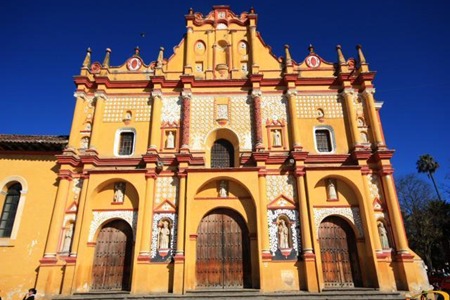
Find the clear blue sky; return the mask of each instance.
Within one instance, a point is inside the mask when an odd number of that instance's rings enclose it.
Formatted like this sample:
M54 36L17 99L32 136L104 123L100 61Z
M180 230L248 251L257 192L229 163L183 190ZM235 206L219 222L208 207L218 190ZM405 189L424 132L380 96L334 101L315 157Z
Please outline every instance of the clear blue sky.
M73 93L75 89L72 76L79 74L86 48L91 47L93 51L93 61L102 61L107 47L112 49L111 65L121 65L132 55L135 46L141 47L141 55L146 63L155 60L160 46L166 47L165 57L170 57L174 46L178 44L186 30L184 17L190 7L206 15L214 5L228 4L235 13L247 12L252 5L258 14L258 31L277 57L284 55L283 44L289 44L293 58L298 62L306 58L308 44L313 44L317 53L327 61L336 61L335 45L341 44L346 58L356 56L355 45L361 44L371 70L377 71L375 82L377 100L384 102L381 115L388 147L397 150L392 163L398 176L415 171L415 163L420 154L429 153L441 164L436 177L441 185L446 175L450 177L450 135L447 130L450 108L450 0L341 1L244 1L230 1L226 2L166 0L162 1L139 0L131 1L45 1L3 0L0 4L0 31L1 35L0 58L2 69L0 75L1 100L3 111L0 121L0 133L19 134L69 134L74 104ZM146 33L144 38L140 36L141 31Z

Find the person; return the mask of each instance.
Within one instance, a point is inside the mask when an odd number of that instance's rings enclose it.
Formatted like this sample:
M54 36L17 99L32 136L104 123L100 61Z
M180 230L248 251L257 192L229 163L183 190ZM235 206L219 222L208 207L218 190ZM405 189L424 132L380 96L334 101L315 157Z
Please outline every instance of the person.
M24 296L23 300L35 300L35 296L37 292L35 288L31 288L27 291L29 292Z
M285 220L281 219L280 220L278 225L279 241L279 247L280 249L284 249L289 248L289 243L288 239L289 235L289 230L287 226L286 225Z
M162 227L160 227L159 232L159 249L167 249L169 248L170 234L169 223L167 220L163 220L165 221L162 221Z

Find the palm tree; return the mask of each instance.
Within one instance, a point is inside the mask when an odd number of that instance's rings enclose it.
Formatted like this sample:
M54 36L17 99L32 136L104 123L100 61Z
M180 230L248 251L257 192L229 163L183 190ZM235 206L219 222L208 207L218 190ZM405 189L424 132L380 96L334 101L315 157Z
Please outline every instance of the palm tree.
M442 200L436 184L434 178L433 173L438 169L439 165L430 154L425 154L420 156L419 160L416 162L416 166L419 173L427 173L428 177L431 178L439 200Z

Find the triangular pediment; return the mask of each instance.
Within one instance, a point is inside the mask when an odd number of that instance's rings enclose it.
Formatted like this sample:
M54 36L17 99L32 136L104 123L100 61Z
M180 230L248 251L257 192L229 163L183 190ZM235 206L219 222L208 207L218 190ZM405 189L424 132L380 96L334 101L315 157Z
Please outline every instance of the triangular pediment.
M289 198L284 195L280 195L271 202L269 203L268 208L268 209L272 210L279 209L294 209L297 207L296 206L292 199Z
M158 206L154 209L154 212L159 213L175 213L176 211L176 206L170 201L166 199Z
M67 206L66 213L76 213L77 211L77 202L73 201L68 207Z
M384 210L384 206L382 202L380 201L378 197L374 199L373 203L373 207L375 211L382 211Z

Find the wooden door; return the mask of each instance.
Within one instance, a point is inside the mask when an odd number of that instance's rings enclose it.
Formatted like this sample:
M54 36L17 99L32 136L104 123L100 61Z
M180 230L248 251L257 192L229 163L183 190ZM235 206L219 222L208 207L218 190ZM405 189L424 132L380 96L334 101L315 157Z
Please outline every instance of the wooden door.
M320 224L319 231L319 243L321 251L321 257L324 281L326 288L349 287L359 286L361 283L359 266L356 245L355 237L352 229L346 221L338 217L328 217Z
M109 223L104 226L99 233L96 245L92 276L93 276L92 290L129 290L130 286L130 282L133 234L130 226L125 221L117 220Z
M250 270L251 270L248 233L246 225L241 216L232 211L224 210L220 210L209 214L203 218L198 228L196 269L197 287L202 288L239 288L248 287L251 283L251 279Z

